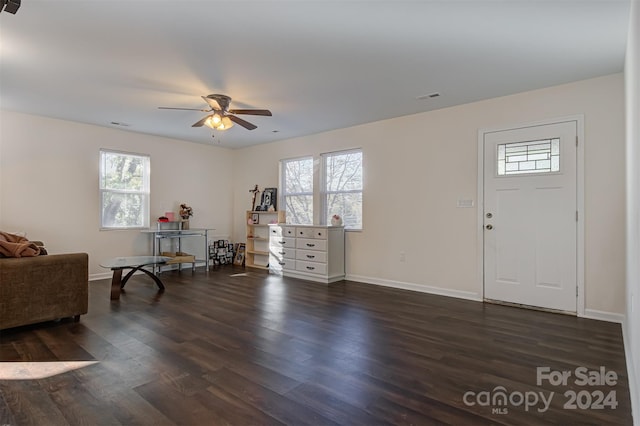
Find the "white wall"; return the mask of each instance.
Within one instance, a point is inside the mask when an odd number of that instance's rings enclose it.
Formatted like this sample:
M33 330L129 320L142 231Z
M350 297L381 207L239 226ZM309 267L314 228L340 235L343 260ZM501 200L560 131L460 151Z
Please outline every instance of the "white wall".
M477 224L476 209L455 208L458 199L475 199L477 191L477 137L479 129L505 126L579 114L585 116L585 265L586 306L589 314L612 313L615 318L621 318L625 310L625 261L624 82L622 73L594 79L338 130L234 151L234 181L235 187L234 240L241 241L244 235L243 213L250 205L250 190L256 182L260 187L278 186L278 159L358 147L363 149L365 173L364 206L364 231L347 234L347 272L350 279L477 299L481 296L481 285L478 281ZM406 262L400 262L400 251L406 252Z
M640 126L639 121L640 109L640 5L637 1L631 1L630 21L625 66L626 121L627 177L627 294L625 333L625 347L627 351L627 360L632 398L632 402L635 424L640 425L640 247Z
M278 186L278 159L358 147L363 148L365 165L364 230L347 235L347 270L349 278L477 299L482 292L477 279L476 210L456 208L457 198L475 199L477 186L477 129L504 126L584 113L586 175L585 204L586 310L622 315L627 310L625 288L625 196L624 79L622 73L569 84L305 137L234 151L95 126L91 126L0 110L0 230L26 230L30 237L45 240L51 252L89 251L91 274L106 273L97 263L108 256L148 253L149 239L135 231L99 231L98 198L98 148L110 148L152 155L152 218L186 201L196 210L191 225L217 228L216 234L231 235L235 242L244 240L244 211L249 208L252 185ZM406 262L400 262L399 251L406 252Z
M151 224L166 211L178 211L179 203L188 203L194 210L191 227L216 227L215 234L230 235L232 220L232 152L227 149L106 128L0 110L0 229L7 231L25 231L30 238L44 240L50 253L88 252L90 261L89 272L91 277L111 275L98 264L103 259L116 256L150 254L150 237L137 230L119 231L100 231L98 181L100 148L147 154L151 155ZM204 256L204 240L185 240L184 250Z

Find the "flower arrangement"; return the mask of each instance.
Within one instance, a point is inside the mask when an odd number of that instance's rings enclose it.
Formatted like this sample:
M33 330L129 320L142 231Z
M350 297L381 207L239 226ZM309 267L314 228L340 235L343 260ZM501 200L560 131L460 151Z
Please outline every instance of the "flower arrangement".
M182 219L187 220L189 219L189 217L193 216L193 210L191 207L186 204L181 204L180 207L180 213L179 213Z
M337 214L334 214L331 219L331 224L334 226L341 226L343 222L341 216Z

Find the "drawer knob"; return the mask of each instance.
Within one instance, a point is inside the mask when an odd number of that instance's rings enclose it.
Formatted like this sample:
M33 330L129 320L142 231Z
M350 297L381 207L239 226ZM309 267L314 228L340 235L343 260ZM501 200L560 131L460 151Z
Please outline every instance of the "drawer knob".
M310 259L314 259L316 257L313 255L307 255L306 257Z
M287 253L283 251L281 251L280 250L279 254L283 255Z
M283 266L287 263L284 262L279 262L280 265Z
M309 247L315 247L315 244L307 243L306 245Z
M279 241L279 243L283 245L286 244L286 241Z
M315 268L316 267L307 266L306 269L310 270L314 270Z

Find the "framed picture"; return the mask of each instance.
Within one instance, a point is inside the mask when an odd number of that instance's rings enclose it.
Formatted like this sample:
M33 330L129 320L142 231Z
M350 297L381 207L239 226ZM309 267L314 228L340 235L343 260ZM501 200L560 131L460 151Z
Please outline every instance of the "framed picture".
M246 248L245 243L240 243L234 258L233 264L236 265L240 266L244 265L245 257L245 252Z
M273 210L273 211L277 210L277 188L265 188L262 194L261 198L261 202L262 210L265 211Z
M259 216L261 216L257 213L253 213L252 216L252 220L253 224L259 224Z

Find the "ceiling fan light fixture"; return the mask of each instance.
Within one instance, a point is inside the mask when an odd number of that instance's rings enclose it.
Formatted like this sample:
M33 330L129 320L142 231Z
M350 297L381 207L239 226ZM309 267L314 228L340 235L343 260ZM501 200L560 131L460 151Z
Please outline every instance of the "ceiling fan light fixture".
M234 125L233 121L226 116L222 116L217 113L211 115L205 120L204 124L208 127L214 130L225 130L230 128Z
M233 122L228 116L223 116L225 117L222 117L220 125L222 126L221 130L225 130L230 128L233 127L234 123Z

